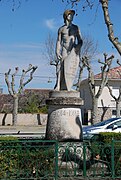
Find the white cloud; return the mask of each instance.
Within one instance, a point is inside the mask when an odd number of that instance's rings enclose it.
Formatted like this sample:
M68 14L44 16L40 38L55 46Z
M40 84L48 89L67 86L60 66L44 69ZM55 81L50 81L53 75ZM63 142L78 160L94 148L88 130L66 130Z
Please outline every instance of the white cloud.
M51 30L56 30L57 28L57 24L54 18L50 19L46 19L45 21L45 25Z
M44 22L46 27L53 31L57 31L58 28L63 25L63 21L60 19L59 21L57 18L57 20L53 18L49 19L46 19L45 22Z

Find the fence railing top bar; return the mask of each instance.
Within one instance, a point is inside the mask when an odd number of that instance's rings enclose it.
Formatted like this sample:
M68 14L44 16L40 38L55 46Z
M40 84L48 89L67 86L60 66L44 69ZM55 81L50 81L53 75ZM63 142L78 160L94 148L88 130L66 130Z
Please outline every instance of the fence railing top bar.
M52 140L38 139L19 139L11 140L7 139L9 140L0 140L0 143L4 142L7 143L7 142L10 143L20 143L18 142L22 143L21 142L27 143L25 142L34 142L47 143L57 143L57 141L56 140Z

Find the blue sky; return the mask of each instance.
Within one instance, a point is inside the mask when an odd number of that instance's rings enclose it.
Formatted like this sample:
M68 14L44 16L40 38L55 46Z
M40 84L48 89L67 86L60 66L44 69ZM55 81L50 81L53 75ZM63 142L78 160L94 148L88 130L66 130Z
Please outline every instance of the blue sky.
M53 88L55 81L55 74L54 67L50 66L47 59L43 56L45 42L49 33L53 35L51 36L57 37L57 31L60 26L63 25L63 18L62 16L64 11L71 8L71 6L67 6L66 3L61 3L61 0L22 0L21 6L18 8L18 0L15 1L14 11L12 11L13 5L11 0L2 0L0 3L0 58L0 87L4 88L4 92L8 92L4 80L4 73L8 71L9 67L13 71L16 66L20 68L19 74L21 74L21 70L27 68L29 64L37 65L38 67L34 78L32 82L25 87L28 88ZM98 57L102 58L105 51L108 54L114 54L116 58L120 58L117 53L112 47L112 45L109 41L107 35L107 30L105 25L101 8L100 9L100 5L96 14L96 7L92 10L87 10L83 13L81 6L78 6L77 14L74 18L73 23L79 25L82 34L89 34L94 40L98 42ZM120 39L121 35L121 12L121 0L111 0L110 4L111 16L111 20L113 21L115 29L115 33ZM100 70L96 62L97 58L94 62L94 70ZM48 83L49 76L52 83ZM76 10L76 7L72 8Z

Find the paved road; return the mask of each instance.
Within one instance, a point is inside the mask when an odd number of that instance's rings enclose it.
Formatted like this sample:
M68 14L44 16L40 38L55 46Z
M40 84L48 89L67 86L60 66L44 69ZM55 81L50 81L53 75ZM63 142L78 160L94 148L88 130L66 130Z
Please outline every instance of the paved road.
M40 137L45 135L46 127L47 126L0 126L0 136L4 136L9 135L10 137L10 135L18 137Z

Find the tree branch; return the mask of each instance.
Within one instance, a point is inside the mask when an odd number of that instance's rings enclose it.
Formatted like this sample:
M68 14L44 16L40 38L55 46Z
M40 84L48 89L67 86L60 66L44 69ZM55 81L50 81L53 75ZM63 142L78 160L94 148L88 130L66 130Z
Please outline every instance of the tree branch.
M98 61L99 63L103 64L102 69L101 67L102 75L102 79L99 89L97 93L97 97L99 97L102 92L103 88L106 84L108 80L108 73L110 69L112 62L112 61L114 57L114 55L112 55L108 58L107 59L107 55L108 54L104 53L104 62Z
M27 70L24 70L23 68L22 75L20 80L20 84L18 92L21 93L22 89L23 91L24 85L25 87L27 83L28 84L33 78L33 74L38 67L37 66L33 66L30 64ZM30 76L28 80L24 82L25 75L29 72L30 72Z
M113 25L113 24L110 19L109 9L108 8L108 4L109 0L100 0L100 2L102 6L104 17L105 22L107 27L109 40L110 40L121 56L121 42L119 42L117 37L114 36Z
M16 94L15 87L15 77L18 72L19 68L17 66L15 69L15 73L14 73L11 75L12 77L11 85L11 89L14 95Z
M6 74L5 72L5 79L8 89L9 94L12 95L13 95L12 91L11 90L11 85L9 81L9 77L11 70L10 68Z
M108 82L106 85L108 88L110 94L115 100L116 102L117 98L113 95L112 90L109 85Z
M120 59L117 59L117 63L120 67L121 65L121 64L119 60Z

